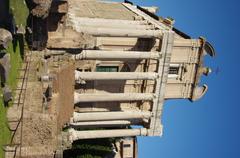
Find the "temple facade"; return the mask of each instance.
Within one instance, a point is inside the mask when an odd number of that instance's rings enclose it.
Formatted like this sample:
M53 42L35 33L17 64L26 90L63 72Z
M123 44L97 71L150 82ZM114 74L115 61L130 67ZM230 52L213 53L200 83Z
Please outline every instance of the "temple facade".
M136 136L162 136L163 132L162 116L164 101L174 99L188 99L192 101L196 101L204 96L208 89L208 85L200 83L202 75L210 74L212 70L204 65L205 56L215 57L215 53L211 44L202 37L194 39L174 27L174 20L170 18L163 18L156 15L158 8L154 7L137 6L128 1L121 3L117 2L89 0L53 0L46 16L36 17L37 13L31 15L27 33L28 42L31 48L36 51L31 52L31 67L27 89L31 98L26 98L25 109L26 117L24 122L33 117L39 117L42 122L50 126L51 136L46 142L42 141L42 146L51 146L47 153L45 148L41 150L51 156L55 154L61 155L63 150L71 148L71 144L78 140L108 138L122 138L118 146L120 150L118 156L124 158L137 157L137 151ZM27 150L30 145L26 143L22 148L21 154L28 158ZM32 127L22 125L25 130ZM41 137L41 133L34 138ZM130 142L127 146L123 142ZM37 108L30 110L33 106ZM39 28L42 30L33 31ZM35 100L33 105L31 100Z

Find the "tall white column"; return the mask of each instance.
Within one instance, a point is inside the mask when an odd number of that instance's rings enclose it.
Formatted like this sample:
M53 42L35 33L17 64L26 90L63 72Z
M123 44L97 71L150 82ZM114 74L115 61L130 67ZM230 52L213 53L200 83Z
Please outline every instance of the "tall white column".
M77 60L121 60L138 59L159 59L161 56L160 52L155 52L157 53L152 52L148 52L132 51L113 51L95 50L83 50L80 54L74 55L73 56L74 59Z
M118 127L127 126L131 125L132 122L127 120L122 120L106 121L102 121L96 120L98 121L84 122L76 122L76 123L74 122L70 123L71 127L76 128L84 128L89 127L87 128L92 127L90 128L99 127L97 128L104 127Z
M85 80L85 81L88 80L154 80L160 76L156 73L150 72L143 73L135 72L82 72L75 70L75 79L76 81Z
M81 131L77 131L73 129L70 129L69 132L69 140L72 142L77 140L88 139L108 138L126 137L139 136L147 136L148 134L148 130L146 128L143 128L139 129L126 129L108 130L99 130Z
M120 29L104 28L100 28L88 27L75 25L75 27L76 31L81 32L83 32L94 36L98 36L115 37L131 37L146 38L161 37L162 35L162 31L160 30L147 30L125 29Z
M154 94L150 93L98 93L83 93L85 94L74 93L74 103L89 102L110 102L117 101L121 102L126 101L152 101L154 98Z
M118 120L125 120L142 119L149 119L151 117L151 113L147 111L146 112L136 111L127 111L125 112L100 112L84 113L80 113L74 112L73 117L73 122L77 122L92 121L101 121Z

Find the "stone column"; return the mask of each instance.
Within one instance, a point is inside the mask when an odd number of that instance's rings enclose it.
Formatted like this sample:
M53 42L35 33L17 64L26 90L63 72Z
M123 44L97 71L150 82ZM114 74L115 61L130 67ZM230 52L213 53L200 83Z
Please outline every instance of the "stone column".
M90 27L80 26L76 24L77 25L74 25L76 30L79 32L83 32L87 34L89 34L95 36L112 37L133 37L144 38L148 38L161 37L162 35L162 31L158 30L137 30L131 29L133 30L125 29L121 29L103 28L98 28Z
M117 101L121 102L126 101L152 101L154 98L154 94L148 93L98 93L83 93L85 94L74 93L74 103L89 102L110 102Z
M157 78L158 78L159 75L157 73L145 72L147 73L131 72L82 72L75 70L75 79L76 81L87 80L153 80Z
M115 121L102 121L86 122L76 122L76 123L74 122L70 123L70 126L74 128L94 128L98 127L96 128L107 127L125 127L131 125L132 122L131 121L123 120L115 120L117 121L113 120Z
M129 51L112 51L94 50L83 50L80 54L74 55L73 56L74 59L77 60L122 60L139 59L157 59L161 57L161 53L159 52L156 53L152 52L147 52Z
M72 142L77 140L86 139L91 139L106 138L110 138L125 137L142 136L147 136L148 134L148 130L146 128L143 128L139 129L126 129L108 130L100 130L82 131L77 131L73 129L70 129L69 132L69 140Z
M127 111L125 112L98 112L84 113L80 113L74 112L73 117L73 122L77 122L94 121L101 121L118 120L125 120L142 119L149 119L151 117L151 113L147 111L143 112L139 111Z

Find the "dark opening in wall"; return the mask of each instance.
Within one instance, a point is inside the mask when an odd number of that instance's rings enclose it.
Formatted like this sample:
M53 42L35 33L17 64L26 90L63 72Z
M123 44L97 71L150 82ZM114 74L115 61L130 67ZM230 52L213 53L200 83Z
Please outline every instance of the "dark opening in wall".
M170 67L169 70L169 74L176 74L177 75L179 73L179 69L181 68L178 67Z
M42 50L46 47L48 38L47 23L47 19L44 19L36 17L30 14L27 20L26 36L26 40L30 49L35 50Z
M96 72L118 72L119 68L118 66L97 66L96 68Z

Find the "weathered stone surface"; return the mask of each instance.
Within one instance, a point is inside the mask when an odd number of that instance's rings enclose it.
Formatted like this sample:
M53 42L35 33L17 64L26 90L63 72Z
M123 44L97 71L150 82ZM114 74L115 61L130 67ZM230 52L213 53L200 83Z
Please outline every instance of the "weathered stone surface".
M40 18L44 18L43 19L47 17L49 13L51 7L52 1L53 0L26 0L27 5L32 15Z
M8 30L0 28L0 47L1 47L6 49L10 41L11 43L12 40L13 39L11 34Z
M4 86L3 93L3 99L5 103L6 103L12 100L13 98L12 92L10 88L6 86L5 88Z
M6 81L7 80L11 65L10 64L10 55L4 52L1 53L0 62L0 73L2 87L5 83Z
M51 32L48 33L48 37L47 46L49 48L77 48L86 48L91 49L95 47L96 40L97 39L92 36L88 34L84 33L80 33L70 28L65 28L64 30L56 32L51 33Z
M37 17L36 17L30 14L30 15L27 20L27 24L26 35L25 33L26 40L29 46L32 50L43 50L45 48L48 37L47 32L47 21L48 20Z

